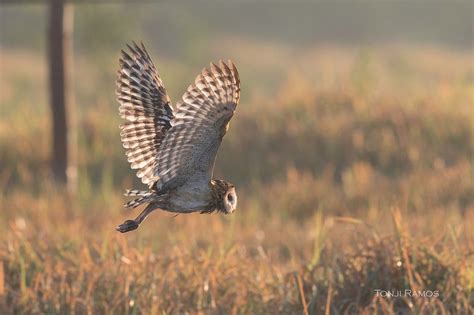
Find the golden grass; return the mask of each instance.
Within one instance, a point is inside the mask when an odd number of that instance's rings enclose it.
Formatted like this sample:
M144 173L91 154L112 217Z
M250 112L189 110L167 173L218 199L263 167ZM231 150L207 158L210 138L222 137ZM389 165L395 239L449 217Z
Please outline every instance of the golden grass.
M233 215L181 215L176 217L157 211L136 231L122 236L113 227L135 213L122 213L123 189L138 186L120 148L117 113L112 84L98 78L109 72L113 83L113 63L97 69L79 56L76 77L79 124L79 188L77 196L69 197L50 181L48 168L49 120L40 58L20 52L2 51L0 142L0 223L4 227L0 237L0 313L127 313L131 314L196 313L306 313L310 314L367 313L473 313L474 296L474 223L473 144L473 68L467 55L432 48L384 47L355 53L335 47L297 51L244 41L233 58L240 60L244 89L243 99L219 156L216 174L238 184L239 210ZM439 291L440 297L378 297L374 290ZM257 52L268 54L263 64L251 57ZM225 40L211 46L216 55L225 47ZM173 78L168 86L181 86L181 73Z

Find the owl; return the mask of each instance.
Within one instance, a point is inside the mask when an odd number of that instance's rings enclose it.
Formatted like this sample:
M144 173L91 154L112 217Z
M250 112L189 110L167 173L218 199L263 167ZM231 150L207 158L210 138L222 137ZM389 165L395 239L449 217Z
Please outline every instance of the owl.
M123 233L136 229L151 212L158 209L176 213L210 213L215 211L227 214L233 213L237 205L237 197L234 185L226 181L213 178L214 165L219 146L228 128L240 98L240 81L238 72L232 61L220 62L202 70L173 109L170 98L143 43L139 45L132 43L126 52L122 49L116 89L120 116L125 121L121 126L121 140L126 151L127 159L133 169L137 170L137 176L149 187L148 191L128 190L124 195L137 197L124 205L128 208L134 208L142 204L148 204L134 220L127 220L115 229Z

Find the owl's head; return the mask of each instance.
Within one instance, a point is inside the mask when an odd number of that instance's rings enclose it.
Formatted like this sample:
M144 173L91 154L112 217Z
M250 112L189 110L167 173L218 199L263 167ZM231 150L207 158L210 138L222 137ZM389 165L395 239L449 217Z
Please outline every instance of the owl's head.
M214 193L214 201L215 209L226 214L231 214L236 210L237 204L237 196L234 184L221 180L212 180L212 186Z

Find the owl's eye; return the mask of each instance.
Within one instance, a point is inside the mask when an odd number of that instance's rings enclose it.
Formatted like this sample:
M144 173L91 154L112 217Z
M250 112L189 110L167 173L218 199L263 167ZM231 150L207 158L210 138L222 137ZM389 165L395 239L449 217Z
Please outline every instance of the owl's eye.
M230 194L227 195L227 200L230 202L234 201L233 200L233 196Z

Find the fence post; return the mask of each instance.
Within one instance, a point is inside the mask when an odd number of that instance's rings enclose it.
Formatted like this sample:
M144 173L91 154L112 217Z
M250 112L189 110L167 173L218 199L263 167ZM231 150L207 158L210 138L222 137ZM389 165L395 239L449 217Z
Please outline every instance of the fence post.
M49 71L50 99L52 115L52 170L55 181L61 184L66 184L70 192L74 192L76 188L77 167L76 164L76 132L73 108L72 77L71 72L73 57L72 39L73 25L73 9L72 4L65 4L63 0L50 0L49 30L49 49L48 53L49 61Z

